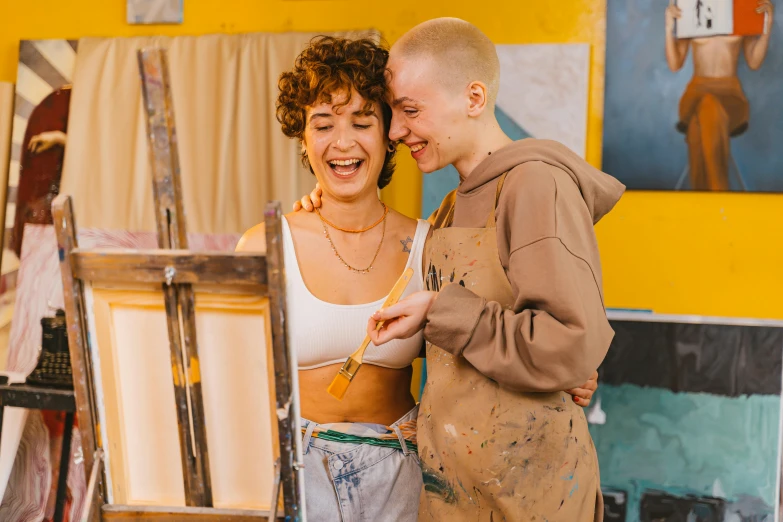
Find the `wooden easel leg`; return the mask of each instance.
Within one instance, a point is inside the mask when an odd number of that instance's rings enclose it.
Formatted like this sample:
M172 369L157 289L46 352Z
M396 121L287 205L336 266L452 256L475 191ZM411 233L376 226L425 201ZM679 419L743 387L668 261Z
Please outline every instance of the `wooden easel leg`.
M169 281L163 288L167 316L184 482L187 506L212 506L212 496L204 411L199 368L198 348L196 339L194 294L191 284L176 284L176 274L172 272ZM173 102L171 92L166 51L162 49L138 50L138 57L146 118L149 153L152 172L158 242L159 248L186 249L187 245L186 221L183 207Z
M190 394L191 418L195 449L194 454L197 464L196 468L200 475L200 479L203 485L203 506L212 506L213 502L212 496L208 446L206 436L206 424L201 381L199 356L196 332L195 301L194 291L191 284L180 284L177 289L183 332L183 339L186 374L186 384Z
M97 435L100 431L93 380L92 360L86 340L84 295L81 281L74 278L71 253L78 246L76 237L77 231L70 196L58 195L53 202L52 207L53 221L58 243L58 252L63 283L63 294L67 325L67 334L74 381L75 399L78 414L85 470L95 469L94 456L99 449L100 442ZM105 483L105 477L101 475L101 481L96 494L88 498L87 503L95 505L98 514L106 494L101 485Z
M178 296L178 286L164 284L163 288L170 345L170 354L172 370L180 449L186 500L186 506L207 506L203 469L200 465L199 454L191 417L191 409L190 404L192 397L188 397L187 381L185 375L185 363L179 319Z
M280 450L281 478L286 519L295 522L301 519L301 502L296 457L296 440L301 440L301 435L295 432L295 413L291 408L295 391L292 382L292 373L298 369L292 368L287 339L287 323L285 319L285 271L283 261L281 222L282 213L279 203L268 205L265 211L267 250L267 277L268 281L275 375L276 406L278 411L278 434Z

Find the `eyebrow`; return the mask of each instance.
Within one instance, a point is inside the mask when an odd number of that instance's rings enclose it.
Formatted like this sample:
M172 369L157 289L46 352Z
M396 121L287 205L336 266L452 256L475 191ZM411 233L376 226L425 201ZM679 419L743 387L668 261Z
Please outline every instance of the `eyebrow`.
M405 96L393 100L391 105L395 107L405 102L414 102L415 104L415 100L409 97Z
M353 112L353 116L366 117L373 117L377 119L378 119L378 116L375 110L359 110Z
M375 111L356 110L352 114L353 116L366 117L374 117L378 120L378 116ZM333 113L315 113L310 116L310 123L317 118L329 118L333 117Z
M317 118L327 118L332 117L332 114L328 113L315 113L310 116L310 120L311 122Z

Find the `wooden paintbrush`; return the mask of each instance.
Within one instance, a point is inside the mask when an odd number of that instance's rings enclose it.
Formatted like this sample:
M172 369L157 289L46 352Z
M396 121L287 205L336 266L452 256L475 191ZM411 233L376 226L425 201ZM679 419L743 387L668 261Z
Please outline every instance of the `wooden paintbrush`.
M340 370L327 389L328 393L337 399L342 400L346 392L348 387L362 365L363 357L364 353L370 342L370 337L367 335L357 350L349 357ZM413 275L413 268L407 268L396 282L383 305L384 309L394 304L398 301L408 284ZM379 321L374 329L379 330L383 325L384 321Z

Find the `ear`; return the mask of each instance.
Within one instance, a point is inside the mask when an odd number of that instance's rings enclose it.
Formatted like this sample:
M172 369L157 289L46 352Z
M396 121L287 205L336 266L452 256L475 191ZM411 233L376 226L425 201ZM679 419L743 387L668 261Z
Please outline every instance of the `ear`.
M487 87L483 82L475 81L468 85L467 90L469 99L468 114L472 117L478 117L482 115L488 106L488 92Z

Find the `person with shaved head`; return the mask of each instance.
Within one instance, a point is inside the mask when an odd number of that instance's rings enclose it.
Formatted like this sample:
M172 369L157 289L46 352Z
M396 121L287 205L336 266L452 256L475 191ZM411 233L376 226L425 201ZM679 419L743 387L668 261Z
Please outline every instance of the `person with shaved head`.
M367 326L375 345L410 336L423 329L427 343L427 381L418 417L418 438L425 488L420 503L419 520L479 521L601 521L603 508L597 458L583 411L562 391L582 384L600 365L614 336L603 305L600 262L593 225L617 203L625 187L557 142L530 139L513 142L502 130L494 114L501 72L494 44L475 26L460 19L440 18L420 24L399 39L390 50L388 73L392 109L391 140L406 144L421 171L429 173L452 164L460 174L460 183L430 219L435 229L424 250L425 289L372 316ZM379 332L373 328L378 320L387 321Z
M393 44L386 69L392 117L389 139L407 146L421 171L429 173L453 164L460 176L459 188L449 193L430 220L434 229L425 246L423 264L425 290L411 294L397 304L373 314L366 328L375 346L422 333L427 343L427 380L418 415L418 447L424 486L419 505L419 521L531 521L596 522L602 520L603 507L597 457L584 414L569 394L595 372L606 354L614 334L605 315L599 254L593 227L620 199L625 187L559 143L539 139L511 140L500 127L494 112L501 72L494 44L476 26L456 18L439 18L418 25ZM309 209L319 203L317 190L302 202Z

